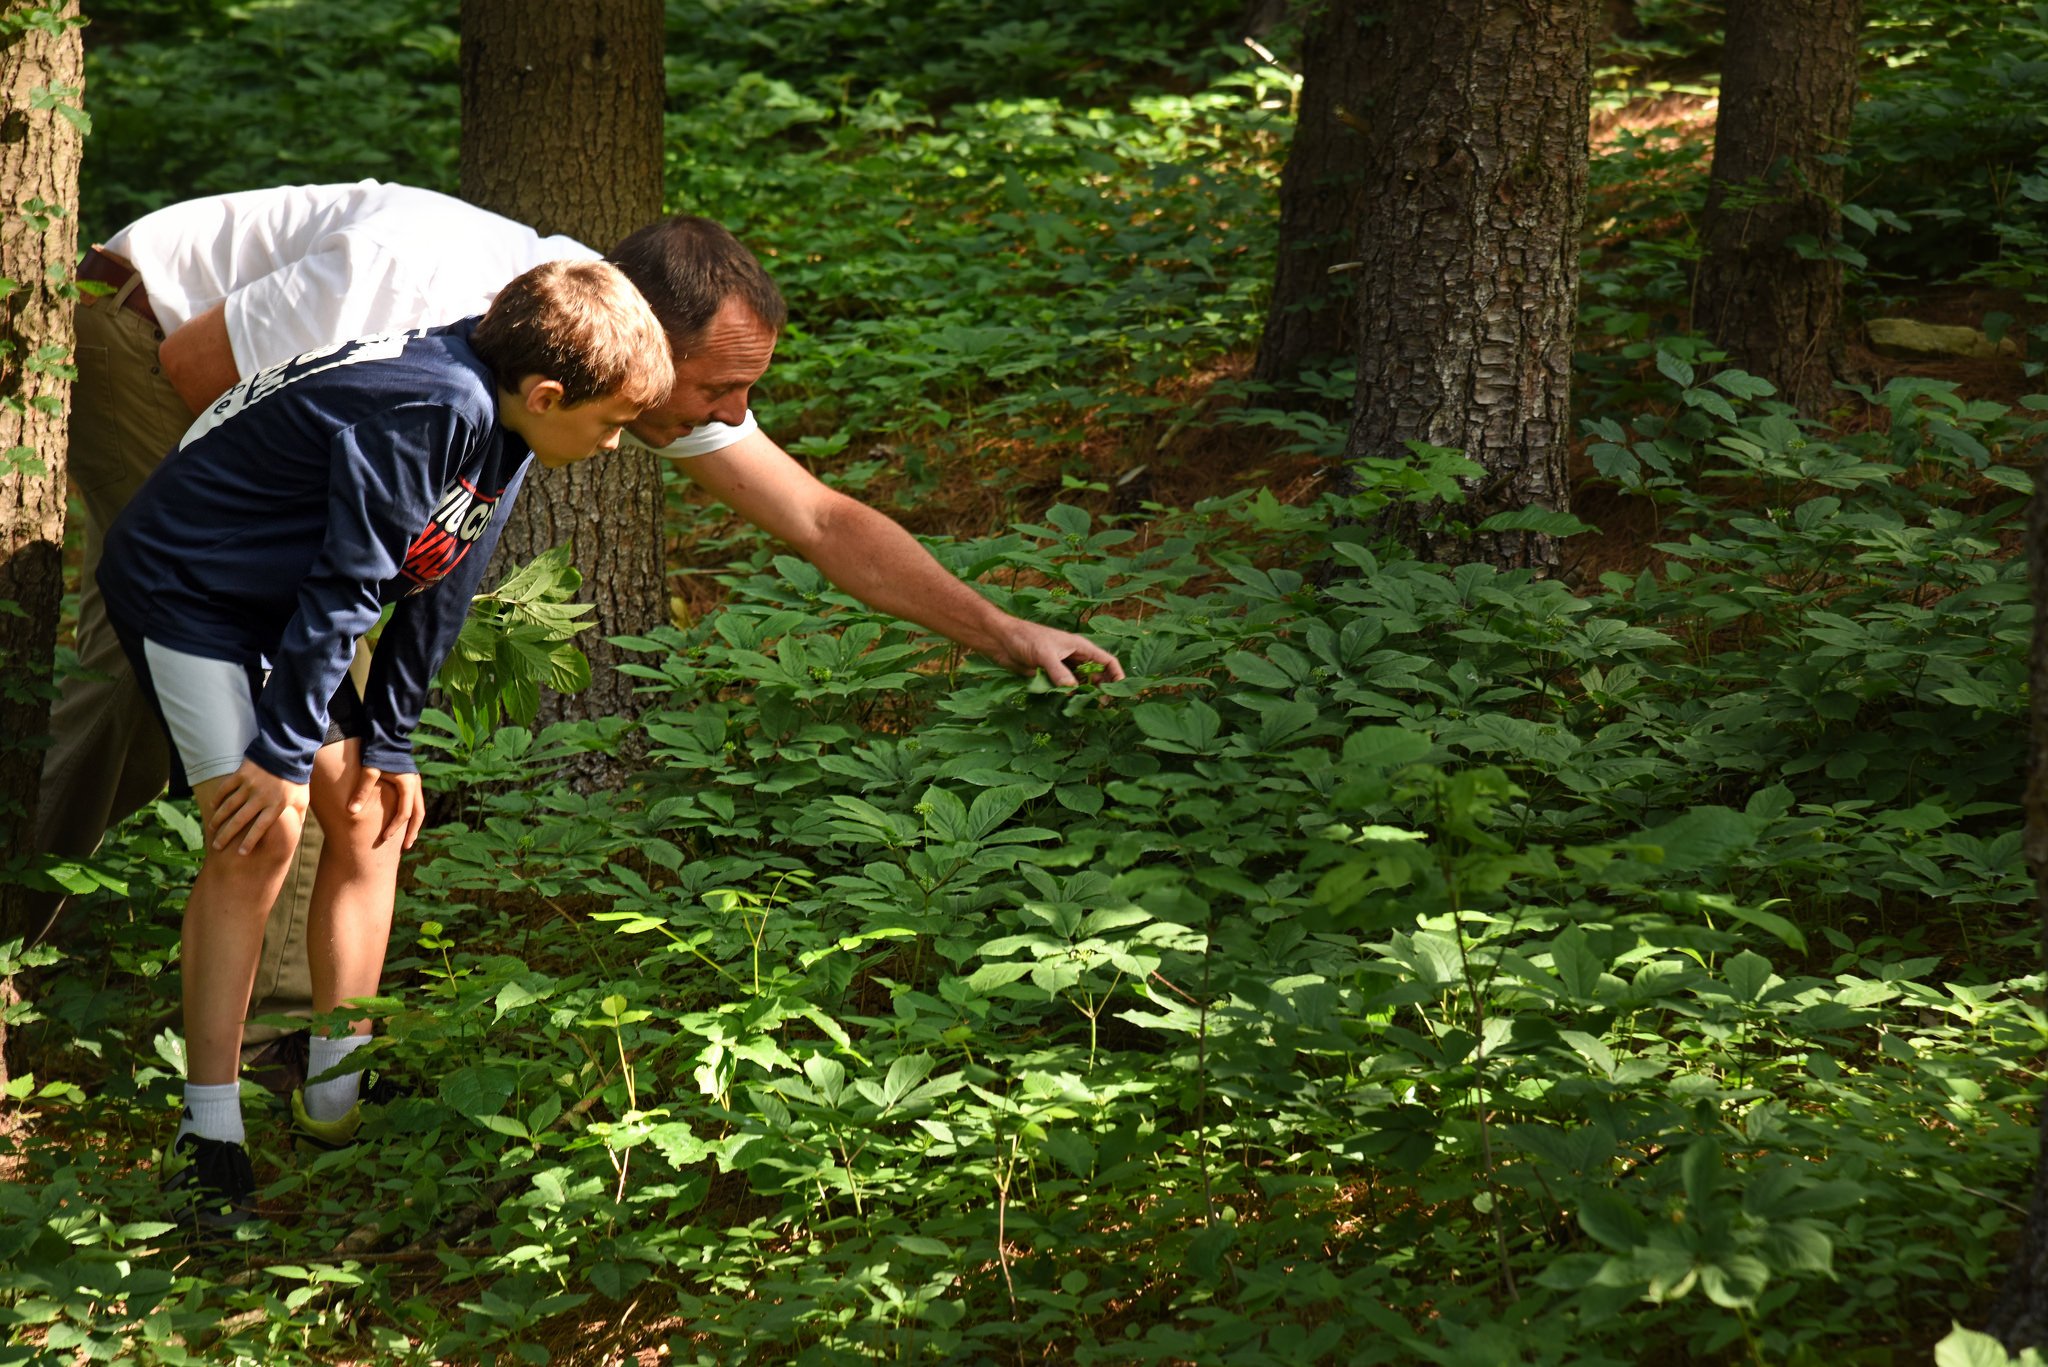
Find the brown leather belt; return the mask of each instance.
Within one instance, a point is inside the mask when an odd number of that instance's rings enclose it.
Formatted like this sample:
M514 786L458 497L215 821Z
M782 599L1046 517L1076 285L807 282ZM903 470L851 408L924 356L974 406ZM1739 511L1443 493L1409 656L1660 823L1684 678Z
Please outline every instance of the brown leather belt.
M99 282L113 287L117 293L138 274L133 267L97 247L90 247L77 271L79 280ZM138 280L121 301L121 305L133 311L157 327L161 327L142 282Z

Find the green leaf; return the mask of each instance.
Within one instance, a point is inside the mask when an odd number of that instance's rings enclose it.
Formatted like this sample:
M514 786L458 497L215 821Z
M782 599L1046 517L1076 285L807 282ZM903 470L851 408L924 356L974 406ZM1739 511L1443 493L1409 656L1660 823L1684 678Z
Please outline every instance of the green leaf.
M1290 690L1296 681L1276 666L1257 656L1241 651L1232 651L1224 657L1223 664L1237 680L1254 686L1279 691Z
M1498 513L1482 521L1474 530L1485 533L1512 531L1526 531L1557 537L1568 537L1599 529L1567 513L1530 507Z
M1734 998L1737 1002L1753 1003L1761 997L1773 972L1771 962L1751 951L1745 950L1726 961L1723 974Z
M1784 943L1804 953L1807 947L1806 938L1798 926L1786 918L1763 909L1749 907L1732 900L1717 901L1717 908L1737 919L1767 931Z
M1746 850L1754 844L1758 827L1755 819L1722 806L1701 805L1670 822L1641 834L1640 842L1661 848L1666 870L1687 870L1723 864L1736 854Z
M1647 1233L1647 1225L1639 1209L1615 1192L1599 1189L1588 1193L1581 1203L1578 1214L1579 1224L1588 1235L1612 1252L1628 1253L1642 1243Z
M1016 784L986 789L975 797L965 816L965 827L968 837L977 840L985 839L1019 810L1023 804L1033 793L1032 789Z
M2013 1358L1996 1337L1952 1322L1952 1331L1934 1346L1935 1367L2014 1367L2030 1358L2040 1361L2038 1351L2029 1347L2021 1358Z
M1058 1129L1048 1135L1044 1146L1047 1152L1060 1161L1075 1177L1085 1180L1092 1174L1096 1158L1096 1148L1084 1136L1070 1129Z
M1343 749L1344 762L1348 766L1393 768L1420 761L1431 752L1434 742L1429 733L1396 726L1362 727L1346 737Z
M589 686L592 677L590 663L584 653L572 644L562 643L548 654L547 684L554 691L566 694L580 693Z
M438 1088L439 1097L460 1114L474 1119L497 1114L511 1097L517 1085L517 1074L510 1066L473 1064L459 1068L443 1077Z
M1702 1136L1688 1145L1681 1159L1681 1173L1687 1199L1696 1219L1703 1219L1709 1202L1720 1184L1722 1162L1720 1146L1711 1137Z
M1730 1309L1751 1307L1769 1283L1770 1270L1761 1260L1747 1255L1735 1254L1726 1256L1699 1268L1700 1286L1715 1304Z

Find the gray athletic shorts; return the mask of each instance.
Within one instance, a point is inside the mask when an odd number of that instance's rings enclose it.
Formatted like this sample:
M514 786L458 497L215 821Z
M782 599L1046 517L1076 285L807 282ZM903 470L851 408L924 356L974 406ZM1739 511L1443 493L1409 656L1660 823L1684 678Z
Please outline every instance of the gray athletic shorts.
M174 798L190 795L191 785L236 772L257 732L256 705L266 674L260 668L188 654L121 630L115 626L139 682L171 743L170 793ZM367 735L367 718L351 677L345 675L328 705L328 723L322 745Z

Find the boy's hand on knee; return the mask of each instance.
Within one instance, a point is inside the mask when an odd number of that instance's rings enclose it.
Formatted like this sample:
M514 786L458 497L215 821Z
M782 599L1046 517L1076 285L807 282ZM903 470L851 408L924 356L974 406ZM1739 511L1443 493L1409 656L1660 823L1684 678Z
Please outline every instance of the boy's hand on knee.
M309 799L308 785L288 781L245 759L238 770L224 779L216 794L206 830L211 848L224 851L240 834L239 853L246 855L254 849L274 823L290 814L285 826L294 840L301 830Z
M417 773L390 773L365 766L360 769L357 785L348 802L348 812L359 814L380 783L388 788L385 800L388 813L384 827L373 843L380 846L403 829L403 848L411 849L426 815L420 777Z

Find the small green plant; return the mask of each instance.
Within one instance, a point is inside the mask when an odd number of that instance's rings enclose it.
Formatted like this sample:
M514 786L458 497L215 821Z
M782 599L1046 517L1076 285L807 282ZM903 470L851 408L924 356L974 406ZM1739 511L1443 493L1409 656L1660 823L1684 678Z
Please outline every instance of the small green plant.
M468 752L480 748L502 725L529 727L539 712L539 690L543 685L562 693L579 692L590 683L589 661L571 642L591 624L583 619L595 609L573 600L582 578L570 562L571 548L565 545L545 552L507 574L495 588L476 597L456 644L437 677L459 744Z

